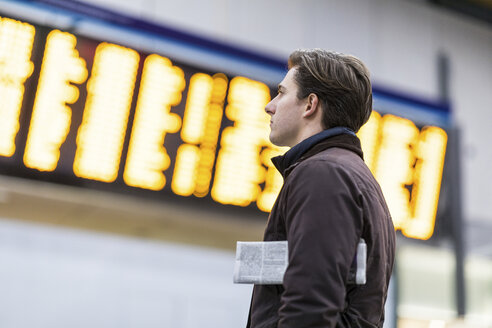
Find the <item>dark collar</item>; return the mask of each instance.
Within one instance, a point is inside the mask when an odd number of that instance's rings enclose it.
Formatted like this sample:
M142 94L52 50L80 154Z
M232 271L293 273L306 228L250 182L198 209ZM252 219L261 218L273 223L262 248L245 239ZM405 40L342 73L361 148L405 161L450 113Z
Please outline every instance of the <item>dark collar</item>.
M328 129L323 131L304 140L293 147L283 155L272 158L273 163L277 169L285 178L296 165L306 159L326 149L334 147L342 148L350 150L354 152L362 158L364 157L361 149L360 142L355 133L347 128L340 127Z

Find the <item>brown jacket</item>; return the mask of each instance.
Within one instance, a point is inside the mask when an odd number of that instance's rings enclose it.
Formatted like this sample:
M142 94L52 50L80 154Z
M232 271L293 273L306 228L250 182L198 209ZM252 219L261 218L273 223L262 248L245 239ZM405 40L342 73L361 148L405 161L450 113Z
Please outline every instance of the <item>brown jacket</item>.
M293 163L285 163L285 158L278 158L273 160L284 176L284 185L270 214L264 237L264 241L288 240L289 264L284 277L283 285L254 285L248 328L366 327L382 327L384 319L384 305L393 265L395 248L395 234L393 224L380 187L363 161L359 139L354 135L342 134L322 140L311 147ZM367 281L365 285L348 284L349 271L356 253L357 243L361 237L367 242Z

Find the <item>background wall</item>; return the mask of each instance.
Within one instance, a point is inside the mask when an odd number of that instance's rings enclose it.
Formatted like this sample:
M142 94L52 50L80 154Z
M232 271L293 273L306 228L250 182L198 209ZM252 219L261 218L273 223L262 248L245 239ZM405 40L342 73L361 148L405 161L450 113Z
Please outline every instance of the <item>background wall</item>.
M240 327L246 322L251 293L251 285L232 285L234 258L233 252L180 246L168 243L130 239L125 237L83 232L65 228L56 228L17 222L0 218L0 277L2 292L0 296L0 326L5 328L38 327L147 327L178 327L182 328L203 327L215 328Z

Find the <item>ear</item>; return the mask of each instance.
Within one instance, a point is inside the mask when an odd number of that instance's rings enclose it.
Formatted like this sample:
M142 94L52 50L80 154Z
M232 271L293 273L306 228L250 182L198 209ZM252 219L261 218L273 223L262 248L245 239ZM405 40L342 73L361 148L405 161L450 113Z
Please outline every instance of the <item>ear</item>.
M309 94L306 100L306 106L303 115L303 117L307 118L309 117L313 117L319 112L317 111L321 111L321 107L318 96L316 94L312 93L310 94Z

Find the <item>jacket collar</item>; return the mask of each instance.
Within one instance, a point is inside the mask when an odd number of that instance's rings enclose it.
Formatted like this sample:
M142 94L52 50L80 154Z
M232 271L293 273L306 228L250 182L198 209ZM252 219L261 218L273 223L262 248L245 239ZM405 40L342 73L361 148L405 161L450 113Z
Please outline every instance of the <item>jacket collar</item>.
M347 149L353 151L363 159L363 154L361 149L360 142L355 133L350 129L343 127L336 127L325 130L306 139L293 147L283 155L271 158L274 165L284 178L289 174L292 169L304 160L328 148L337 147Z

